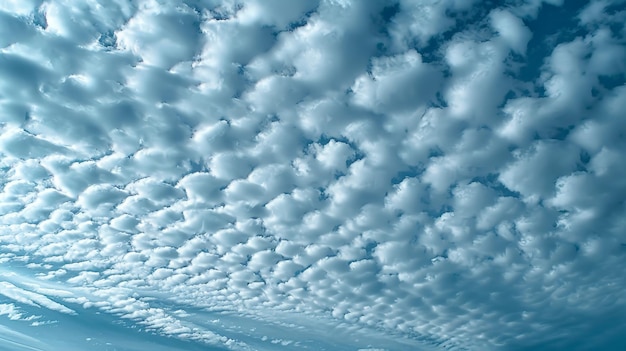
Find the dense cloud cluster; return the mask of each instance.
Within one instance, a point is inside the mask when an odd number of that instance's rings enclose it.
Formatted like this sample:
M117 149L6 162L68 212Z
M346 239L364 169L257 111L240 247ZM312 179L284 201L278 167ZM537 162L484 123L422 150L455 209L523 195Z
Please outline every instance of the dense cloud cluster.
M130 1L21 0L0 2L0 263L0 318L43 324L55 322L23 312L19 306L37 306L74 316L79 308L96 309L151 332L231 350L309 349L362 350L438 349L473 350L611 349L625 341L626 167L621 161L626 148L626 7L623 0L568 3L562 0L502 1L494 8L477 1L224 0ZM319 339L335 327L338 337L314 345L272 334L271 325ZM260 330L251 334L232 329L234 325L254 325ZM218 311L222 322L209 322Z

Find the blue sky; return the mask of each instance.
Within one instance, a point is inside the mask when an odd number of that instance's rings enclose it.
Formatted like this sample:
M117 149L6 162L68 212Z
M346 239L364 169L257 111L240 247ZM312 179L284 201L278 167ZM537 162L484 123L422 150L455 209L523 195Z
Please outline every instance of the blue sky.
M626 282L626 167L622 161L626 146L626 1L509 0L486 2L475 0L167 0L7 0L0 2L0 349L9 351L278 350L400 351L405 350L626 350Z

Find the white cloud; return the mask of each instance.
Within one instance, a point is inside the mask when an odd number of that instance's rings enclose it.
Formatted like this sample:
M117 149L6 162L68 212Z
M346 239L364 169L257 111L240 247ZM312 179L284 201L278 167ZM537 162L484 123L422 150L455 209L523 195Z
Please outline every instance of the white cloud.
M0 315L4 315L11 320L20 320L23 318L23 314L19 312L19 309L13 304L0 304Z
M379 113L392 113L398 110L411 110L423 105L434 98L434 93L437 89L440 77L435 68L423 62L421 57L414 49L402 54L391 57L376 58L372 59L372 67L371 72L356 79L355 84L352 89L355 95L354 99L356 104L370 109Z
M75 312L71 309L57 302L52 300L46 296L38 293L20 288L8 282L0 282L2 289L1 294L17 302L33 306L42 306L52 310L68 314L74 314Z
M511 1L489 4L473 1L228 1L72 1L52 0L0 3L0 263L0 315L15 324L34 316L43 341L58 339L46 330L88 330L82 312L108 326L123 325L126 332L141 329L169 341L156 349L294 350L303 349L364 350L432 350L611 349L623 340L623 275L626 173L621 161L624 150L626 78L622 1L595 0L583 6L555 0ZM14 325L0 328L0 344L48 350ZM67 332L50 346L60 350L83 347ZM557 33L540 21L555 10L559 15ZM93 351L116 347L89 336ZM127 348L134 350L152 348L144 336Z

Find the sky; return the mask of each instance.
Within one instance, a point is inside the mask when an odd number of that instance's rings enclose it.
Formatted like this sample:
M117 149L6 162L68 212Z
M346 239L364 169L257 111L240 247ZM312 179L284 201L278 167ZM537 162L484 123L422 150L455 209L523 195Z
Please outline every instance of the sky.
M373 351L422 351L625 350L626 342L626 114L626 1L622 0L40 0L4 0L0 2L0 350L13 351L262 351L285 350Z

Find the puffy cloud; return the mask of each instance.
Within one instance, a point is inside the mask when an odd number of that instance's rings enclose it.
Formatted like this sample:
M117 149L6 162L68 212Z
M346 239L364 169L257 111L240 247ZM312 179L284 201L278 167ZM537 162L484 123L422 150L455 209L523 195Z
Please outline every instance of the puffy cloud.
M405 53L391 57L373 58L371 74L357 78L355 84L352 89L355 95L354 99L356 104L363 106L379 113L392 113L398 110L409 110L417 108L434 99L434 94L438 88L439 74L436 69L423 62L421 57L414 49Z
M492 25L506 44L514 51L520 54L525 54L527 45L532 35L531 31L525 26L521 19L506 11L497 10L490 13L490 17Z
M164 7L159 1L149 1L142 4L132 15L127 22L123 23L123 27L115 32L116 44L122 49L128 50L140 58L145 65L168 69L180 62L192 60L197 51L200 38L200 33L198 13L184 4L180 6ZM120 15L109 15L108 18L120 18ZM160 71L156 74L162 74L166 72Z
M20 158L41 158L51 153L62 152L63 148L43 139L28 133L21 129L13 130L4 132L0 141L0 146L6 155L13 156Z
M485 4L475 1L228 0L224 1L32 1L6 1L0 4L0 278L0 315L8 324L0 328L0 342L18 349L55 349L202 350L210 347L222 350L431 350L618 349L624 341L624 269L626 169L620 160L625 150L626 55L623 1L600 0L578 5L556 0L510 1Z

